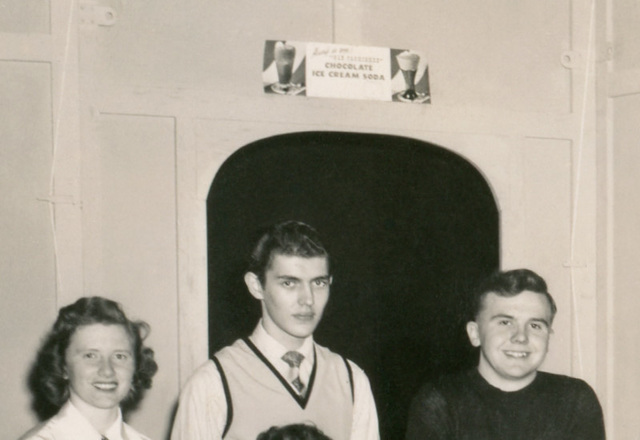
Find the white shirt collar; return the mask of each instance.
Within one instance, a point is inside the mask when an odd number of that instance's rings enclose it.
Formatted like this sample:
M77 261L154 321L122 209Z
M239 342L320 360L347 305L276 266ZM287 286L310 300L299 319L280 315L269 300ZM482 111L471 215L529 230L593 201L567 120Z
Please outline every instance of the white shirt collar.
M275 368L285 376L289 367L281 358L288 350L267 332L263 324L261 319L250 337L251 340L254 344L263 354ZM305 356L300 368L300 374L301 378L305 383L310 375L313 364L314 348L314 343L313 336L309 335L304 341L301 347L296 350Z
M81 438L89 440L101 440L102 436L93 426L89 421L73 404L69 399L63 406L55 417L55 430L59 428L63 438ZM123 424L122 413L118 407L118 416L110 428L108 428L105 434L109 440L125 440L122 435L123 429Z
M123 427L123 421L122 414L120 409L118 409L118 416L114 423L109 427L105 433L105 436L110 440L125 440L123 437L124 428Z

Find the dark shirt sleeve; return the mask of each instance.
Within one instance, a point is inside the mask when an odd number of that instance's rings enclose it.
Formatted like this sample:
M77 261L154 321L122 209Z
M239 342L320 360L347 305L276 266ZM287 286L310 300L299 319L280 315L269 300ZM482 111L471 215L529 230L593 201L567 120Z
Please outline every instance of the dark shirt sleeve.
M451 423L446 400L436 388L430 384L427 384L422 387L411 403L408 416L408 423L406 435L406 440L447 440L453 438L451 430Z
M584 382L575 406L575 415L571 433L572 439L579 440L605 440L605 430L602 410L595 392Z

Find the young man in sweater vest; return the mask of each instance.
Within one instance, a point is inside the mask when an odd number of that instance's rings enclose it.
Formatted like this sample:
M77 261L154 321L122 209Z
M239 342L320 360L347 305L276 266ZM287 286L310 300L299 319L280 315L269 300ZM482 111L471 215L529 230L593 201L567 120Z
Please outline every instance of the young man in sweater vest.
M290 221L275 225L258 240L251 257L251 263L244 279L250 294L261 302L262 317L251 335L240 339L216 353L212 359L196 370L183 389L172 433L172 440L217 440L222 439L253 440L269 427L298 423L312 423L334 440L375 440L379 439L376 409L367 376L356 364L314 342L313 333L320 321L329 297L331 281L329 255L314 229L301 222Z
M602 411L597 398L592 389L582 380L538 371L546 356L556 306L543 279L530 270L520 269L506 272L498 272L487 279L476 292L473 320L467 323L467 331L471 344L480 349L478 368L462 373L443 377L421 388L411 405L406 439L489 440L603 440L605 436Z

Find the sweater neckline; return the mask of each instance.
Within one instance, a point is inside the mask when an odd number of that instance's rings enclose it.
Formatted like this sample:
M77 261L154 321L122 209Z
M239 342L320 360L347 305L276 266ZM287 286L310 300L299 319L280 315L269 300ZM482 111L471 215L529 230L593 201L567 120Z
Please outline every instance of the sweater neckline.
M291 384L286 380L259 349L251 342L249 338L241 338L245 343L263 363L267 366L302 409L305 409L311 395L315 381L317 361L315 346L315 343L313 347L313 365L306 391L303 395L298 394Z
M538 371L533 381L521 389L512 391L505 391L489 383L480 373L476 367L470 370L469 374L473 382L481 392L489 393L496 396L501 396L505 398L515 398L520 396L527 395L539 387L539 384L544 373Z

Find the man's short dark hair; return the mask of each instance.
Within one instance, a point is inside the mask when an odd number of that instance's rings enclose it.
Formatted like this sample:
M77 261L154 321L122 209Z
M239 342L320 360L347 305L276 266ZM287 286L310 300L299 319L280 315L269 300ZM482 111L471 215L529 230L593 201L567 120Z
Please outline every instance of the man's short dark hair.
M325 247L322 243L316 230L308 224L298 221L286 221L275 225L271 227L263 234L257 242L250 257L248 271L254 273L263 285L265 281L265 275L276 255L296 256L305 258L322 257L326 258L329 266L329 254Z
M128 320L119 303L102 297L82 297L72 304L61 308L56 321L44 341L30 374L29 383L34 396L34 408L42 420L54 415L69 398L69 382L66 376L65 354L73 336L79 327L95 324L116 325L122 326L128 335L133 347L135 362L135 369L129 394L121 403L125 410L133 408L141 400L144 390L151 388L152 379L158 368L152 349L144 345L143 341L149 333L149 326L145 322Z
M470 319L475 320L483 308L484 304L484 300L489 293L493 293L499 296L506 297L510 297L515 296L524 291L531 291L543 295L547 300L550 306L551 312L551 322L555 316L557 308L554 300L548 291L547 285L544 279L534 272L528 269L518 269L507 271L498 271L492 274L479 284L473 296L473 301Z
M332 440L327 436L323 432L313 425L300 423L301 424L292 424L279 427L275 426L260 434L257 438L257 440Z

